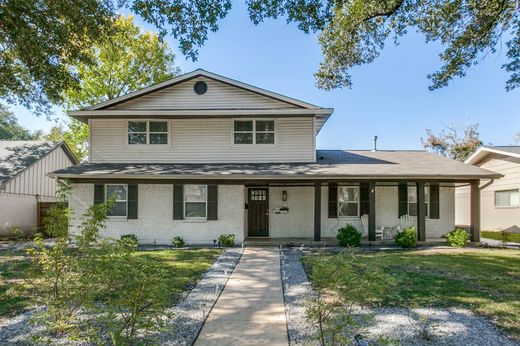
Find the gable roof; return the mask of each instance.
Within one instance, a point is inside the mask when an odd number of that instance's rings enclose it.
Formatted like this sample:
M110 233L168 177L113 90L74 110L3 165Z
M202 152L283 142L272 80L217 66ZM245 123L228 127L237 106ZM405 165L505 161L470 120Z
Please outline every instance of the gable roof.
M270 91L260 88L226 77L201 69L196 69L196 70L180 75L164 82L153 85L101 103L86 108L86 110L101 110L136 98L189 80L199 77L205 77L217 81L245 90L274 99L305 109L320 109L321 107L293 98Z
M78 164L78 161L68 146L63 142L39 141L0 141L0 185L4 184L46 156L50 153L58 148L62 148L73 164Z
M222 163L200 164L155 164L111 163L88 163L66 168L51 173L48 175L66 178L95 179L136 179L239 179L289 179L293 180L304 179L368 179L375 178L383 180L409 179L413 178L452 181L483 178L488 179L501 177L501 174L423 151L357 151L335 150L319 150L315 153L318 161L306 163Z
M470 164L474 164L480 161L488 155L491 154L499 154L508 156L513 157L520 158L520 146L493 146L489 147L481 147L466 160L465 163Z

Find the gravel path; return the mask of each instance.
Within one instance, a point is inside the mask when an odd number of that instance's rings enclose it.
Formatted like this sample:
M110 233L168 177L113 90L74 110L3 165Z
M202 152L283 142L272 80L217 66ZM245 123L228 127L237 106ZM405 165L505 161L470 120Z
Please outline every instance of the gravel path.
M167 321L165 331L159 334L149 336L142 340L145 343L158 343L162 345L191 345L196 338L206 317L222 291L228 279L239 260L242 253L242 248L229 248L218 258L193 289L174 307L169 311L175 315L172 319ZM10 318L0 319L0 345L32 345L32 336L41 332L42 328L36 327L29 322L36 311L33 310ZM70 345L78 343L62 340L53 340L53 344L65 344Z
M449 308L445 309L435 308L421 309L387 308L380 308L376 309L360 309L355 312L359 315L372 315L371 321L362 334L368 342L383 338L396 341L401 345L473 345L477 346L490 345L520 345L501 334L499 330L489 321L485 317L477 316L467 309L459 308ZM306 274L300 261L301 249L295 248L283 248L281 252L282 264L282 278L286 311L288 322L290 345L318 345L312 338L317 330L305 320L304 300L312 296L313 292ZM429 327L427 329L432 337L429 341L419 337L418 334L424 324L420 316L427 317Z

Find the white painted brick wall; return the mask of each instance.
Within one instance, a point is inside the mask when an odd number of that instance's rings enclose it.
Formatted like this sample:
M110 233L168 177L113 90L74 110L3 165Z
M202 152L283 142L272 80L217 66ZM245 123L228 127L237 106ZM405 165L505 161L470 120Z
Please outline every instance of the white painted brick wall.
M102 231L102 236L118 238L122 235L131 233L137 235L141 243L155 244L170 244L173 237L180 236L189 244L211 244L213 239L217 239L220 234L225 233L235 234L237 244L244 240L244 187L240 185L219 185L218 220L206 221L173 220L173 186L168 184L139 184L138 219L134 220L122 220L112 219L108 221L106 229ZM69 205L75 210L72 225L76 233L80 215L93 203L94 195L94 184L73 184Z

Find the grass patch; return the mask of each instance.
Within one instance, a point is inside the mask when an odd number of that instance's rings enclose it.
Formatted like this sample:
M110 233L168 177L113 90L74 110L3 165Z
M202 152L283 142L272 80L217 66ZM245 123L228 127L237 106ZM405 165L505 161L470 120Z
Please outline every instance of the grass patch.
M368 270L381 270L393 276L392 294L382 296L374 289L372 302L385 306L399 306L403 307L426 306L448 307L458 306L468 308L477 313L488 317L509 335L515 339L520 341L520 251L505 249L430 249L426 250L390 252L371 252L360 250L355 251L357 259L366 265ZM302 260L306 267L312 266L314 255L307 255Z
M194 285L200 278L210 267L216 259L222 253L222 249L185 249L181 250L164 250L156 251L152 250L135 252L135 256L141 256L147 260L160 264L168 273L168 286L171 287L173 299L178 299L179 295L188 288ZM16 314L33 305L33 301L24 291L24 275L30 264L30 260L26 255L24 251L14 251L0 250L0 316L8 316Z
M502 241L503 239L501 232L493 231L481 231L481 237L484 238L492 239ZM520 243L520 234L511 234L510 233L508 242L516 242Z

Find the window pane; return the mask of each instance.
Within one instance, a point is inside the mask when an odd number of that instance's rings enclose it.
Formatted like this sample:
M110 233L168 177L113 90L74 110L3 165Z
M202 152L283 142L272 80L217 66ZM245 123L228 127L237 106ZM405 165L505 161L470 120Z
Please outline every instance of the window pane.
M127 202L115 202L111 209L107 214L109 216L127 216L126 209L127 211Z
M167 144L167 134L150 134L149 137L149 143L152 144Z
M106 192L107 198L114 198L117 200L121 200L126 201L127 199L127 189L126 185L107 185L106 188Z
M146 132L146 122L128 122L128 132Z
M256 133L256 143L259 144L274 144L274 133Z
M510 198L511 206L519 206L520 204L520 195L518 191L515 191L511 193Z
M256 123L256 131L274 131L274 121L272 120L257 120Z
M417 195L417 190L415 186L409 186L408 189L408 202L412 203L416 203Z
M207 186L205 185L184 185L184 198L186 202L206 202L206 190Z
M145 133L141 134L129 133L128 136L128 143L131 144L146 144L146 135Z
M351 201L359 201L359 188L357 187L344 187L344 186L339 188L338 193L338 201L342 202Z
M417 216L417 204L415 203L409 203L409 215L412 216Z
M339 203L339 216L348 217L354 217L358 216L358 203Z
M509 191L499 191L495 192L495 205L500 207L504 207L519 206L520 199L518 190L511 190Z
M152 120L149 124L150 129L148 130L151 132L167 132L167 122L152 122Z
M252 138L252 133L235 133L234 136L234 143L237 144L252 144L253 140L252 142L253 136Z
M235 121L234 124L234 131L253 131L253 121L251 120L247 120L249 121Z
M206 216L206 203L204 202L186 202L185 205L185 217L188 218L205 218Z

